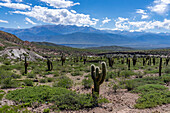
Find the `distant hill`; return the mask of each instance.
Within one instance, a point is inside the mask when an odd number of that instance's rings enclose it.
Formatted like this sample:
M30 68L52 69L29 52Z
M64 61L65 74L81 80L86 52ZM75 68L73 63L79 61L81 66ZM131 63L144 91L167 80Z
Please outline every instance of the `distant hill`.
M47 42L36 42L22 41L21 39L14 35L6 32L0 31L0 50L1 55L5 51L10 50L11 47L15 52L15 50L18 51L16 57L15 58L18 56L18 52L20 52L21 49L18 48L23 48L25 52L26 51L29 51L27 50L33 51L39 54L44 55L60 55L61 53L68 54L73 54L77 53L82 54L93 54L93 51L89 50L80 49L68 47L64 46L51 43ZM3 49L4 51L2 51Z
M110 51L126 51L135 50L135 49L128 47L114 46L100 46L102 47L97 47L87 48L85 49L97 50Z
M36 26L31 28L25 29L18 29L6 28L0 27L0 30L15 34L15 35L20 36L24 35L31 36L49 36L54 35L69 34L77 32L90 33L101 33L102 31L96 29L91 27L86 27L71 25L44 25L40 26Z
M32 44L40 45L45 46L60 47L64 47L66 46L58 45L53 43L47 42L32 42Z

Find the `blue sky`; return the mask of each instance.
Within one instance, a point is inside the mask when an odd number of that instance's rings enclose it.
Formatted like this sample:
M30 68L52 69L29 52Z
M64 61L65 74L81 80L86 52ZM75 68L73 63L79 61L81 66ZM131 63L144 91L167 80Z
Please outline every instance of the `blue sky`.
M133 32L136 31L159 32L170 32L170 0L0 0L0 27L13 28L27 28L39 25L54 24L59 25L57 24L69 25L86 26L90 26L94 27L98 29L121 30L125 30Z

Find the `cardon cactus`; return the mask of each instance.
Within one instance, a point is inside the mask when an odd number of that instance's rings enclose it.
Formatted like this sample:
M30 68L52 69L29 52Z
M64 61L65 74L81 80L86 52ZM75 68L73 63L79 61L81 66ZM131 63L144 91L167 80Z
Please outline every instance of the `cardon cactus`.
M137 59L136 55L134 55L132 61L133 59L133 66L135 66L137 61Z
M170 58L168 58L170 57L166 58L166 66L168 66L169 60Z
M114 61L113 57L109 58L111 57L108 58L109 66L110 67L112 67L114 63Z
M143 65L144 67L146 62L144 56L143 58Z
M25 70L25 74L27 74L27 69L28 65L27 61L27 57L25 55L25 64L24 62Z
M65 62L66 58L63 54L61 57L62 65L62 67Z
M46 71L52 71L53 67L52 62L48 59L47 58L47 62L48 70Z
M128 70L130 70L130 59L128 59Z
M161 76L162 66L162 58L160 58L159 71L159 76Z
M155 57L153 57L153 64L154 66L156 62L155 61Z
M93 94L98 94L99 96L100 85L104 82L106 75L107 71L106 73L106 63L104 62L100 63L102 64L102 70L100 71L99 67L96 67L96 66L92 64L91 67L91 76L93 80L94 84L94 88L92 88L92 94L95 95Z
M84 65L86 63L87 59L87 57L83 57L83 59Z
M121 63L122 64L124 64L124 58L122 58Z

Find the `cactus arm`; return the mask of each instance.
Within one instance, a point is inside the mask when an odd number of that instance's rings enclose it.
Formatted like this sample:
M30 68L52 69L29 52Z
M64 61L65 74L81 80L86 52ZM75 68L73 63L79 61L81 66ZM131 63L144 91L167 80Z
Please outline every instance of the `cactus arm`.
M51 70L53 70L53 65L51 61Z
M101 77L100 72L99 74L100 71L99 67L96 67L96 80L99 81Z
M104 82L106 75L107 71L106 73L106 63L104 62L102 62L102 78L99 82L99 86L100 85Z
M95 81L95 77L96 79L95 74L95 67L92 63L91 68L91 76L93 80L94 81Z

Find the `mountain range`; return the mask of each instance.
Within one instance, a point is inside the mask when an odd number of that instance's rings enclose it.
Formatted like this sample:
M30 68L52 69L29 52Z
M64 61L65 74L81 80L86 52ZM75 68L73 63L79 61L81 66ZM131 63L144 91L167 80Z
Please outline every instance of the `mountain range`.
M170 47L170 33L156 33L138 32L118 31L119 30L112 31L114 30L102 30L96 29L92 27L87 27L71 25L44 25L40 26L36 26L31 28L23 29L2 28L1 26L0 30L1 30L15 35L21 39L24 40L39 42L51 42L57 44L65 45L73 47L80 47L78 48L85 47L90 47L109 46L114 46L112 45L139 48L146 49L155 48L159 48Z

